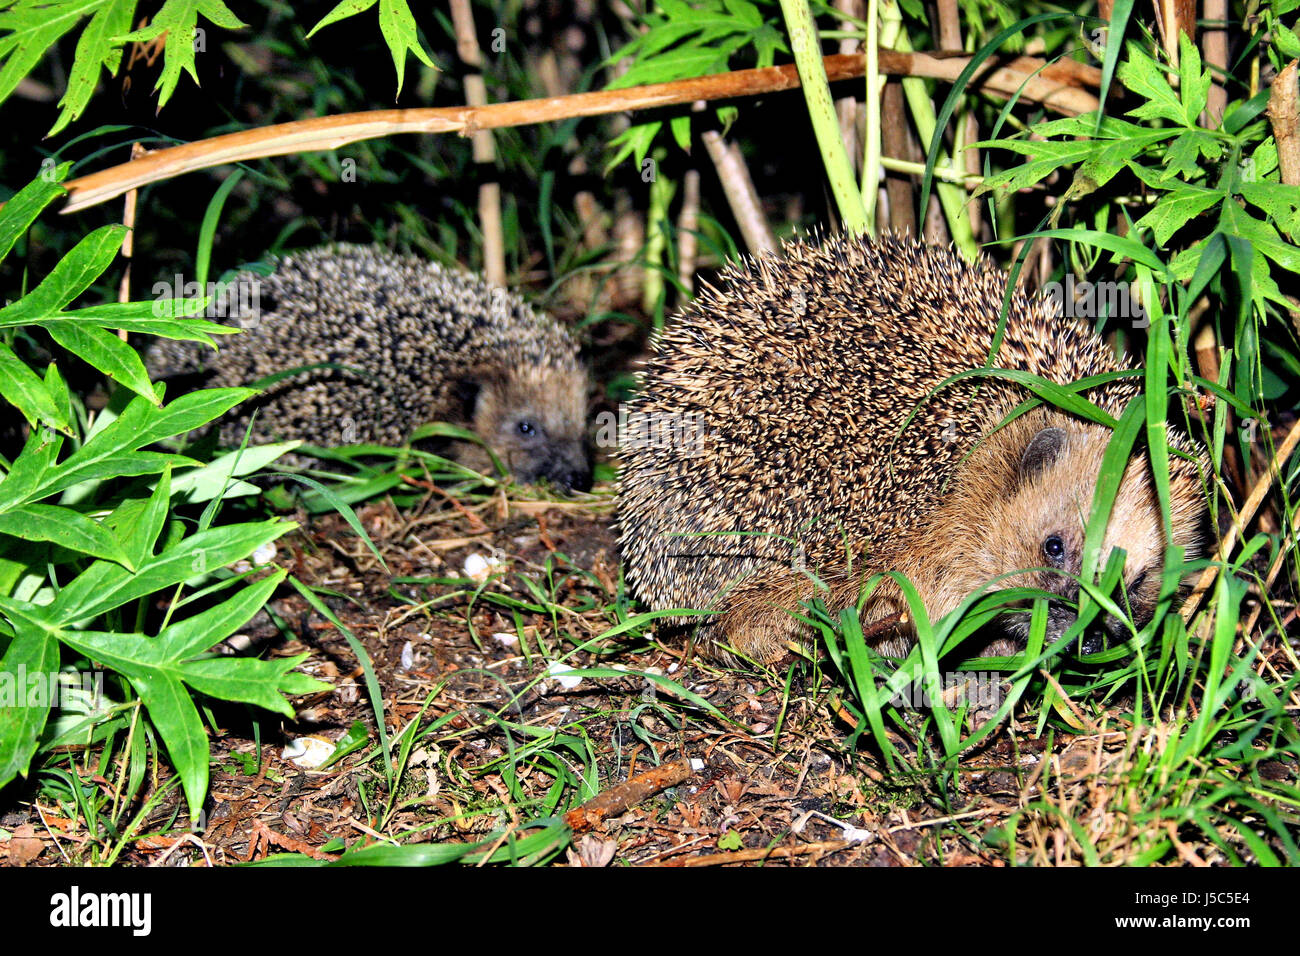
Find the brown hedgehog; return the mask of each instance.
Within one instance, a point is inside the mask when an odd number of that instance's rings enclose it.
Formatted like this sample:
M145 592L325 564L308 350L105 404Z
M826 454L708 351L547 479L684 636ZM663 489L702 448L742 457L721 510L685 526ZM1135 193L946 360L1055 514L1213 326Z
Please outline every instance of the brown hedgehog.
M1041 569L1002 580L993 587L1038 587L1062 597L1049 610L1049 640L1059 638L1074 617L1066 602L1076 596L1085 528L1110 429L1043 406L996 429L1032 392L1007 380L979 374L939 387L953 375L986 365L1003 301L1007 277L988 260L970 267L953 252L897 237L873 241L840 237L816 246L799 241L786 246L783 259L763 256L725 272L723 290L708 289L666 330L644 372L642 391L630 409L621 480L621 543L630 585L654 609L711 609L715 616L676 619L701 623L702 635L762 662L778 658L801 630L793 612L819 591L813 574L828 585L831 612L853 605L868 575L899 570L915 584L932 621L956 608L967 595L1006 573ZM1018 292L1011 297L1004 335L994 363L1064 384L1123 368L1102 339L1043 299L1031 301ZM1159 595L1167 539L1145 456L1139 452L1128 465L1105 535L1102 562L1113 547L1124 547L1127 600L1138 622L1149 618ZM1171 457L1172 540L1190 553L1199 549L1206 508L1194 455ZM1116 417L1141 387L1132 377L1091 388L1084 396ZM907 609L898 587L888 580L868 598L861 617L864 627ZM983 651L1004 654L1008 641L1025 637L1028 613L1007 614ZM879 636L880 649L898 654L914 636L905 622Z
M286 370L318 366L270 383L260 397L239 407L221 426L222 444L238 446L255 408L253 442L299 439L318 445L362 443L403 444L419 425L439 420L464 425L484 440L521 482L547 479L564 489L590 487L591 471L586 424L588 376L569 333L548 316L538 314L516 294L489 287L482 278L415 257L395 255L376 247L337 244L283 257L267 277L242 272L225 300L232 319L245 333L223 339L218 353L190 342L160 341L146 359L154 376L201 375L212 386L244 386ZM478 446L460 442L454 450L465 464L487 470L491 461Z

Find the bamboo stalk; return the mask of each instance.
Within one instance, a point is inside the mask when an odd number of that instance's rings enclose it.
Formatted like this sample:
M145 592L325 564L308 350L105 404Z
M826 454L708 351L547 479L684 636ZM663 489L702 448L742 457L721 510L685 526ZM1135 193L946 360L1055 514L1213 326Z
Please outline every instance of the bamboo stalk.
M472 135L472 153L475 164L489 173L479 185L478 210L483 250L484 276L490 285L503 289L507 283L499 184L494 176L496 157L495 144L491 131L480 129ZM469 0L449 0L459 59L471 70L464 78L466 101L471 108L487 106L486 82L482 72L483 56L478 40Z
M754 255L763 252L777 253L778 245L763 213L761 204L748 169L738 148L725 142L719 132L711 130L703 133L702 138L717 171L730 207L749 252Z
M69 199L61 211L68 214L113 199L131 189L202 169L280 155L337 149L354 142L405 133L458 133L469 136L476 131L685 104L699 100L726 99L792 89L799 84L796 66L791 64L629 88L468 107L376 110L307 119L237 132L151 152L140 159L66 182ZM1097 97L1082 86L1096 85L1080 79L1073 69L1047 69L1032 78L1023 69L1026 61L1042 63L1023 57L985 74L977 88L1007 96L1024 87L1020 98L1040 103L1067 116L1097 109ZM880 71L885 74L955 80L969 59L880 50ZM830 55L823 60L830 81L858 78L864 74L864 58L859 55Z
M829 82L820 50L819 32L806 0L780 0L790 42L824 168L845 230L853 234L865 233L869 227L867 212L842 139L829 89Z

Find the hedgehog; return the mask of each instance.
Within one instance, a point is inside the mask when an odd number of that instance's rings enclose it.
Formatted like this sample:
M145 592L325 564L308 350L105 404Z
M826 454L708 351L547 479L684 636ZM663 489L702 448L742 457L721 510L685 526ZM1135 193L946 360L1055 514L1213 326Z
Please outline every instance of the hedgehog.
M589 377L569 332L548 316L538 314L516 294L489 286L482 278L415 257L393 254L377 247L339 244L282 257L268 277L245 271L229 286L222 310L244 333L224 338L218 352L187 342L159 341L146 356L153 376L197 378L212 386L243 386L294 368L304 370L270 382L261 396L238 407L220 426L222 445L239 445L256 410L250 442L299 439L318 445L362 443L401 445L419 425L441 420L471 429L492 448L517 479L525 483L545 479L566 490L590 488L591 470L586 424ZM490 470L490 456L471 442L455 442L450 452L467 466Z
M860 621L881 653L901 655L915 638L903 592L891 576L864 597L863 585L872 575L898 571L914 584L930 619L935 621L980 588L1034 587L1049 593L1048 640L1057 642L1074 618L1085 531L1110 429L1043 404L1012 418L1008 414L1034 395L1018 383L984 373L949 379L988 364L1006 292L1006 275L987 258L971 266L952 251L889 235L879 240L839 237L820 244L802 240L724 271L721 290L710 286L661 334L628 411L619 488L620 541L630 587L651 608L713 612L664 619L664 624L695 624L705 648L770 664L808 636L799 616L803 602L820 595L833 614L862 601ZM1126 467L1104 537L1102 561L1115 546L1125 549L1125 598L1137 623L1149 620L1159 599L1168 543L1197 555L1205 532L1204 458L1184 435L1171 432L1171 507L1168 539L1144 451L1137 450ZM1045 298L1031 300L1017 290L1011 294L1003 334L992 364L1064 384L1126 368L1102 339ZM1023 646L1030 617L1026 602L997 621L978 653L1003 655ZM1131 376L1108 380L1080 394L1116 418L1141 387ZM1125 630L1122 622L1107 619L1100 640L1078 645L1086 654Z

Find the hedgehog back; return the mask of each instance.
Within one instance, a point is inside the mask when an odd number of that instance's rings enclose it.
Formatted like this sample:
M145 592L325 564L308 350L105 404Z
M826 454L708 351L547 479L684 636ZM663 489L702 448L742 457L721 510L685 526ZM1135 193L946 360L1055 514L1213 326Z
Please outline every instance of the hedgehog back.
M244 327L244 334L223 339L219 353L187 343L161 342L150 354L151 371L158 375L203 371L213 386L247 385L287 369L323 364L347 367L307 371L275 383L222 426L223 442L239 442L253 408L259 409L252 440L303 439L313 443L370 442L401 444L418 425L436 419L461 420L462 384L478 374L540 364L578 369L577 346L560 325L537 313L516 294L489 286L482 278L412 256L399 256L373 246L338 245L319 248L281 258L271 276L240 275L257 283L256 309L231 316L230 323Z
M621 494L621 540L633 588L655 608L703 608L748 575L843 566L847 555L867 551L888 561L891 546L933 512L962 458L1029 393L1000 379L969 378L931 394L947 377L985 364L1005 294L1006 276L987 260L970 267L953 252L898 238L836 238L816 247L799 241L784 247L785 259L762 257L724 272L722 290L709 289L666 330L643 374L643 390L631 409L653 422L689 421L701 436L686 449L672 442L633 442L624 452ZM1011 297L1003 341L994 364L1065 383L1121 368L1104 342L1080 324L1048 314L1049 303ZM1116 414L1138 388L1126 381L1091 390L1086 396Z

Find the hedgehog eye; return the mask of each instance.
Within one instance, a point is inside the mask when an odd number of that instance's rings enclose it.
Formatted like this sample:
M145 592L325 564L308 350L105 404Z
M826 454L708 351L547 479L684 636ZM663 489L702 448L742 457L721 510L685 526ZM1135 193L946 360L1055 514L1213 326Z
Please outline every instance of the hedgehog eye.
M526 436L532 436L536 434L538 430L536 423L528 419L522 419L517 424L517 429L520 434Z
M1062 563L1065 556L1065 545L1060 536L1053 534L1044 539L1042 546L1042 550L1045 557L1054 564L1058 564Z

